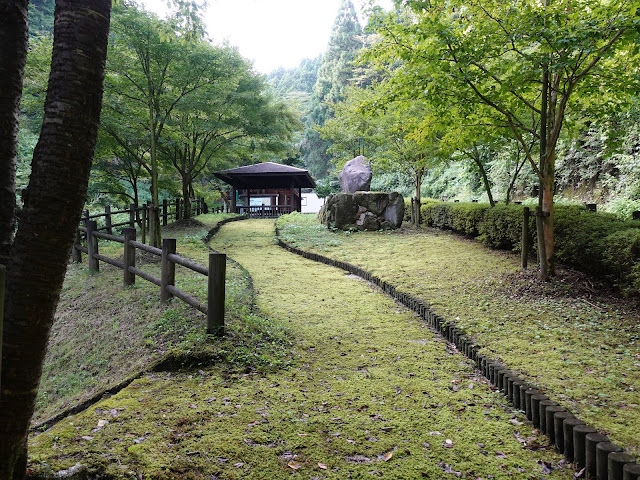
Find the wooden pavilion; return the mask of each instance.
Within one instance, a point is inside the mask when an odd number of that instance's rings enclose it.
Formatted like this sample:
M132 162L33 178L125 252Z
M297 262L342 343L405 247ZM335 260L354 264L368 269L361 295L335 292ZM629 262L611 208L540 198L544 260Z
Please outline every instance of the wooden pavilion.
M316 184L307 170L271 162L262 163L215 172L215 176L231 186L231 212L250 215L252 217L275 217L295 211L300 212L302 205L302 188L314 188ZM251 205L251 198L261 198L261 205Z

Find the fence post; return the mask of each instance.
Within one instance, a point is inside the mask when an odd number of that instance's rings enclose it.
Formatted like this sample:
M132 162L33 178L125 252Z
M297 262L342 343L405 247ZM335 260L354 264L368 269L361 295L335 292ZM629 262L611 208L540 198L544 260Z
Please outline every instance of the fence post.
M522 268L526 269L528 265L529 247L529 225L530 211L529 207L524 207L523 211L521 248L522 248L521 254L521 258Z
M129 207L129 228L135 228L136 213L136 209L135 204L130 204Z
M82 253L79 248L81 240L80 233L78 229L76 229L74 243L72 249L72 259L74 263L81 263L82 261Z
M167 285L175 286L175 263L168 259L168 254L175 254L176 250L176 239L170 238L165 238L162 242L161 273L161 295L160 293L161 302L165 303L174 296L167 291Z
M218 253L210 253L209 258L208 285L208 304L207 327L207 333L215 335L219 337L224 336L225 293L226 255Z
M4 309L5 288L6 278L6 268L4 265L0 265L0 389L1 387L2 357L3 329Z
M136 240L136 230L133 228L125 228L123 230L124 242L123 240L124 248L123 258L124 270L123 280L124 286L127 286L135 284L135 274L129 271L129 267L135 267L135 248L129 243Z
M98 239L93 235L97 228L97 221L89 221L87 227L87 238L88 258L89 270L97 272L99 271L99 262L95 256L98 252Z
M181 199L177 198L175 200L175 208L176 212L175 219L176 221L180 219L180 200Z
M163 200L162 210L163 222L163 226L166 226L168 222L168 202L166 198L164 199Z
M110 205L105 205L105 224L106 232L109 234L113 234L112 225L111 209Z
M84 210L83 213L83 222L85 227L87 227L90 220L89 217L89 210Z
M143 205L141 215L142 213L141 226L141 234L142 238L141 239L141 243L146 243L146 231L147 233L146 226L146 220L147 212L146 205Z

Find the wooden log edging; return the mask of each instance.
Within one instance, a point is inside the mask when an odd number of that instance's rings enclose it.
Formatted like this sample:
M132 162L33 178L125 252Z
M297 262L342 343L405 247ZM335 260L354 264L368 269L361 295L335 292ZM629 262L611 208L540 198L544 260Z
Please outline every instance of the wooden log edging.
M457 324L438 315L423 301L407 293L398 291L395 286L383 280L358 266L318 254L302 250L287 243L280 238L279 231L276 227L276 236L278 245L288 251L308 259L344 270L374 284L384 292L409 309L417 313L424 322L447 340L454 344L458 350L475 363L476 367L494 388L502 392L516 409L523 411L530 422L549 438L550 444L570 462L574 464L575 470L583 476L586 470L587 478L596 478L597 471L599 480L640 480L640 466L630 454L621 455L623 448L610 442L605 435L586 435L590 440L585 441L585 431L597 432L594 428L588 426L565 408L542 393L543 388L537 388L508 369L504 364L480 352L483 347L477 343Z

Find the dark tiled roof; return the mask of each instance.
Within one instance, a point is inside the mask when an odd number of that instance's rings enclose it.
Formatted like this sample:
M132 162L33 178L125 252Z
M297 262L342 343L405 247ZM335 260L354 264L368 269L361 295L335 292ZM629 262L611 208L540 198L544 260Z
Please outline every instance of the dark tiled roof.
M262 163L214 172L215 176L236 188L287 188L293 186L296 188L311 188L315 187L315 183L307 170L271 162Z

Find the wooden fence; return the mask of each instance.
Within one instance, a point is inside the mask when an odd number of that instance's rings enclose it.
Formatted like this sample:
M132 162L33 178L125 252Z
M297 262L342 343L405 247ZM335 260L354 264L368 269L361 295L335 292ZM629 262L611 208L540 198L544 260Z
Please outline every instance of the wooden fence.
M155 208L149 203L136 207L134 203L121 210L113 211L111 205L105 205L103 213L90 214L88 210L84 210L82 218L83 222L94 220L104 219L103 223L98 230L105 230L108 234L112 234L114 228L127 226L134 229L136 223L142 223L142 218L145 217L147 228L149 223L149 212ZM157 207L158 213L162 220L162 225L167 225L169 217L173 217L177 220L184 218L185 206L182 198L177 198L171 201L164 199L161 206ZM198 198L191 202L191 213L197 215L203 213L205 208L204 198ZM128 215L128 220L123 222L115 223L113 221L115 215Z
M81 252L87 253L90 272L99 272L100 262L108 263L123 270L123 286L133 285L137 276L160 287L160 300L165 303L174 296L207 315L207 333L219 336L224 336L225 285L226 265L226 254L210 253L208 268L181 256L176 253L176 239L169 238L163 239L162 248L156 248L136 241L136 230L132 228L124 228L122 237L98 231L97 222L90 219L85 226L81 226L78 230L86 233L87 248L77 243L73 245L73 260L81 263ZM175 287L175 265L180 265L190 270L208 277L208 293L206 305ZM158 278L136 267L135 255L136 249L161 257L161 277ZM122 261L99 254L99 238L123 244L124 251Z

